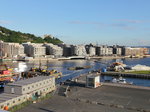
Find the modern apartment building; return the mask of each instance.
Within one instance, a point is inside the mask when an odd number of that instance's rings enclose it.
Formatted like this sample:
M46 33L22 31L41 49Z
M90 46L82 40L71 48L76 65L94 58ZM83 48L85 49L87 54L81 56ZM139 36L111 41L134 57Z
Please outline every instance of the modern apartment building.
M62 57L63 53L63 49L60 47L56 45L50 44L51 43L47 44L44 44L44 45L46 48L46 55L53 55L55 57Z
M16 58L20 56L25 56L24 52L24 48L21 44L17 43L11 43L0 41L0 52L1 50L0 55L3 57L15 58L16 56Z
M122 48L124 47L121 46L116 45L112 46L113 50L113 54L119 56L123 55L122 54Z
M75 45L71 47L72 51L72 55L75 56L87 56L86 50L84 45Z
M28 42L29 43L23 43L23 45L25 48L25 52L27 55L27 56L36 58L45 56L46 54L46 47L42 45L44 44L35 43L32 43Z
M101 56L109 56L113 54L113 48L105 45L101 46L97 46L96 49L96 55Z
M62 45L63 49L63 56L68 57L68 56L72 56L72 46L70 45Z
M142 48L135 48L129 47L125 47L124 50L124 55L127 56L143 56L144 54L144 49Z

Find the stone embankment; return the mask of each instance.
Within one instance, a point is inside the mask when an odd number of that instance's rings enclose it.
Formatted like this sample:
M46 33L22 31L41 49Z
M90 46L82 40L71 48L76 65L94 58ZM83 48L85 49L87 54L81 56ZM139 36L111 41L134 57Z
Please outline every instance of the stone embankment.
M116 72L103 72L102 75L116 76L120 76L127 77L136 78L149 79L150 79L150 74L138 74L130 73Z

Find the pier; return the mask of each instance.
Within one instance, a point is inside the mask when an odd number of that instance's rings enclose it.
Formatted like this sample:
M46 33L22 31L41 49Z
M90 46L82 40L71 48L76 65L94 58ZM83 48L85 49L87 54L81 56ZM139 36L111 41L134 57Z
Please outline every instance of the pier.
M114 76L118 76L116 77L120 76L125 77L137 78L146 79L150 79L150 74L135 74L131 73L117 72L104 72L100 73L103 75Z

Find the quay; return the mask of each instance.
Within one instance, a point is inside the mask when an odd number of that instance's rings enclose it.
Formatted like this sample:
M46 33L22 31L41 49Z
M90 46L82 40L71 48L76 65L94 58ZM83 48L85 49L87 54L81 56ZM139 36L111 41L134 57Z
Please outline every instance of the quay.
M118 76L126 77L137 78L146 79L150 79L150 74L136 74L132 73L118 72L102 72L101 75L115 76L119 77Z
M118 112L150 112L150 106L149 108L150 102L150 95L149 97L150 91L145 89L131 88L119 87L117 86L103 85L97 88L91 89L92 88L87 88L83 86L77 85L70 85L70 86L67 92L68 92L67 97L62 95L61 94L64 88L68 88L68 86L66 85L61 85L54 96L51 98L41 102L38 102L35 104L28 105L28 106L17 111L18 112L25 112L29 111L42 112L48 111L46 112L64 112L65 109L65 112L101 112L113 112L111 111Z

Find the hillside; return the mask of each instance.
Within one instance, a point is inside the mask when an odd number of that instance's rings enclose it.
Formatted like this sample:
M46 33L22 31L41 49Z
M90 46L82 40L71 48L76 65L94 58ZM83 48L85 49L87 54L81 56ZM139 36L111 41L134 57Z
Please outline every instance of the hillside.
M34 34L24 33L17 31L13 31L8 29L1 26L0 27L0 40L3 40L5 42L15 42L19 43L30 42L28 41L35 43L42 43L46 42L49 43L58 44L63 43L62 41L57 38L54 37L52 38L48 36L43 39L43 38L35 36Z

